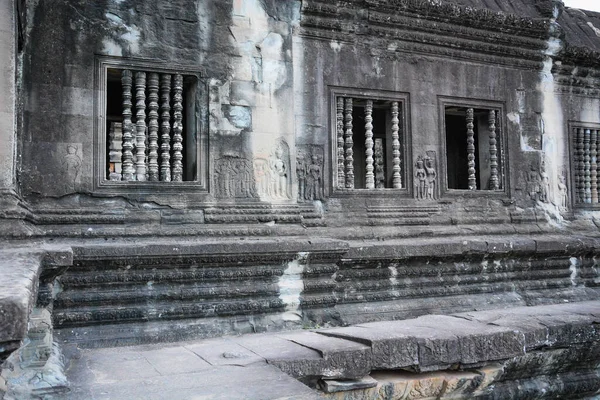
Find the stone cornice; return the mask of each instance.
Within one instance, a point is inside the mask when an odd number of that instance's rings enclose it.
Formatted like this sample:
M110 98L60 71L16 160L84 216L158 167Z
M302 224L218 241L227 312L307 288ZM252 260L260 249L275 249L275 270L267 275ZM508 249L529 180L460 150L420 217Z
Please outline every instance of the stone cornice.
M305 36L346 41L359 41L367 38L372 44L374 37L414 44L417 52L485 62L486 55L507 59L503 63L526 68L539 68L542 62L551 20L518 17L514 15L460 6L450 3L440 3L421 0L349 0L332 3L321 0L310 0L303 3L300 34Z

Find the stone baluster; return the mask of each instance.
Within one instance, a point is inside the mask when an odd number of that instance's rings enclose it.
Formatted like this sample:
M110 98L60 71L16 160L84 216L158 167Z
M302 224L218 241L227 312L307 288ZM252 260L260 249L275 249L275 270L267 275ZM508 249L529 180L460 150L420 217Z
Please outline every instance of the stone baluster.
M498 165L497 139L496 130L496 110L490 110L489 115L489 132L490 170L490 190L499 190Z
M109 180L114 181L122 181L122 163L123 157L122 153L123 139L122 123L115 122L111 122L109 134Z
M591 203L591 164L590 143L590 139L591 134L590 129L585 129L584 132L584 181L585 185L584 198L585 203Z
M123 126L123 143L122 148L123 152L122 159L122 166L123 170L122 179L125 181L134 181L135 179L134 158L133 153L134 146L132 130L133 126L131 116L132 118L132 72L129 70L123 70L121 78L122 88L122 94L123 100L122 104Z
M337 98L336 111L337 147L337 162L338 178L337 185L338 189L343 189L345 186L345 170L344 166L345 162L344 141L344 98L340 96Z
M173 112L174 116L173 129L173 152L172 156L173 160L171 172L173 182L181 182L183 179L183 138L182 134L183 128L182 122L183 98L182 94L183 92L183 76L179 74L174 75L173 90Z
M135 163L136 175L137 181L146 181L146 129L146 97L145 93L146 85L146 73L142 72L136 72L135 76L136 98L136 127L135 146L136 152Z
M572 137L573 143L572 147L573 151L572 155L573 157L574 175L574 192L578 203L579 199L580 187L581 182L579 173L578 172L579 161L578 146L578 139L579 129L574 128Z
M374 145L373 136L373 120L372 116L373 110L373 101L367 99L365 109L365 139L366 171L366 189L375 189L374 165L373 150Z
M148 173L150 181L159 181L158 147L158 131L159 127L158 120L158 107L159 109L158 101L159 97L158 93L159 87L159 75L156 73L150 73L148 76L148 107L149 111L148 118L148 139L149 143L148 162Z
M393 160L393 189L401 189L402 187L401 167L400 152L399 129L399 102L392 102L391 106L392 124L392 138Z
M597 148L598 135L598 131L594 130L591 130L590 143L591 170L591 202L594 204L598 204L598 176L597 171L598 167L597 158L598 146Z
M344 117L345 123L345 166L346 188L350 189L354 188L353 143L353 118L352 114L353 108L353 98L345 98L345 113Z
M171 75L167 74L163 74L160 81L161 113L161 123L160 166L160 180L166 182L171 182L170 152L171 148L170 142L171 140L171 127L170 104L171 80Z
M577 129L577 151L578 157L577 174L579 177L579 185L578 198L581 203L585 202L585 177L584 148L584 136L583 129Z
M475 152L474 139L474 108L468 108L466 113L467 131L467 147L468 169L468 184L469 190L477 190L476 175Z

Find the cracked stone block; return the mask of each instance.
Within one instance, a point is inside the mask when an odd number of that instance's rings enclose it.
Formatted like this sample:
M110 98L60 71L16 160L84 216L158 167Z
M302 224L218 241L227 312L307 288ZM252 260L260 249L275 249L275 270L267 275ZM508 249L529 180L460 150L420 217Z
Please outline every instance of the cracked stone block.
M369 347L362 344L350 341L326 336L311 332L303 332L279 335L279 337L299 344L317 351L322 357L325 363L325 368L322 373L324 378L356 379L360 378L368 374L372 370L371 357L371 351Z

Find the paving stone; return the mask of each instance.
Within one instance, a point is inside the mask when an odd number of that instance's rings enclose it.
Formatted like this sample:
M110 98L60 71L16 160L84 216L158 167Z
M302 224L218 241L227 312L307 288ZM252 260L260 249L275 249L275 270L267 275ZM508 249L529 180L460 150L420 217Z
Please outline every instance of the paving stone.
M231 365L244 366L255 363L265 363L264 358L236 343L225 340L221 341L210 340L195 344L186 344L185 348L197 355L212 365L217 366Z
M360 378L368 374L372 370L371 357L371 351L369 347L362 344L350 341L326 336L311 332L302 332L279 335L278 336L315 350L321 354L326 365L325 369L322 376L328 378L334 378L353 379Z
M256 364L249 366L222 366L199 372L164 376L158 376L121 382L117 385L95 380L84 382L74 382L71 393L65 398L69 400L80 400L84 399L105 400L175 400L197 400L201 399L222 400L245 399L253 400L296 399L300 400L317 399L319 395L298 381L288 376L273 366Z
M343 338L364 344L370 346L372 351L372 364L374 369L395 369L419 365L419 350L416 338L414 336L392 329L388 329L391 324L386 325L383 329L376 326L362 326L332 329L320 331L318 332L323 335Z
M322 376L327 365L320 353L314 350L289 340L272 335L248 335L232 340L235 342L264 358L268 363L276 366L289 375L299 379L313 377L318 377Z
M181 346L178 347L165 347L156 349L152 349L140 352L161 375L168 375L195 372L211 368L213 366L191 351Z

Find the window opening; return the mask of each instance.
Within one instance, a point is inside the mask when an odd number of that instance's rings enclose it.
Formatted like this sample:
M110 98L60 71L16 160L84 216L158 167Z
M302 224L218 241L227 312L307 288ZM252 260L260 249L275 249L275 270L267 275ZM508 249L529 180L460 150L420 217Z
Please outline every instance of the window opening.
M338 189L380 189L389 188L400 189L404 187L403 148L402 116L403 112L403 103L399 101L382 100L376 99L338 96L336 100L337 120Z
M598 180L600 174L598 170L598 151L600 148L600 129L581 126L572 127L572 136L573 144L571 148L571 158L572 162L571 167L574 179L574 194L575 204L584 205L595 205L599 204L600 194L600 186Z
M106 178L111 181L121 181L180 182L197 180L197 153L195 109L197 78L177 73L161 73L150 71L108 68L107 73L105 121L108 138L107 143Z
M498 117L500 111L492 109L481 109L453 106L445 106L445 113L446 153L447 167L447 180L449 189L474 190L502 190L502 170L499 140Z

